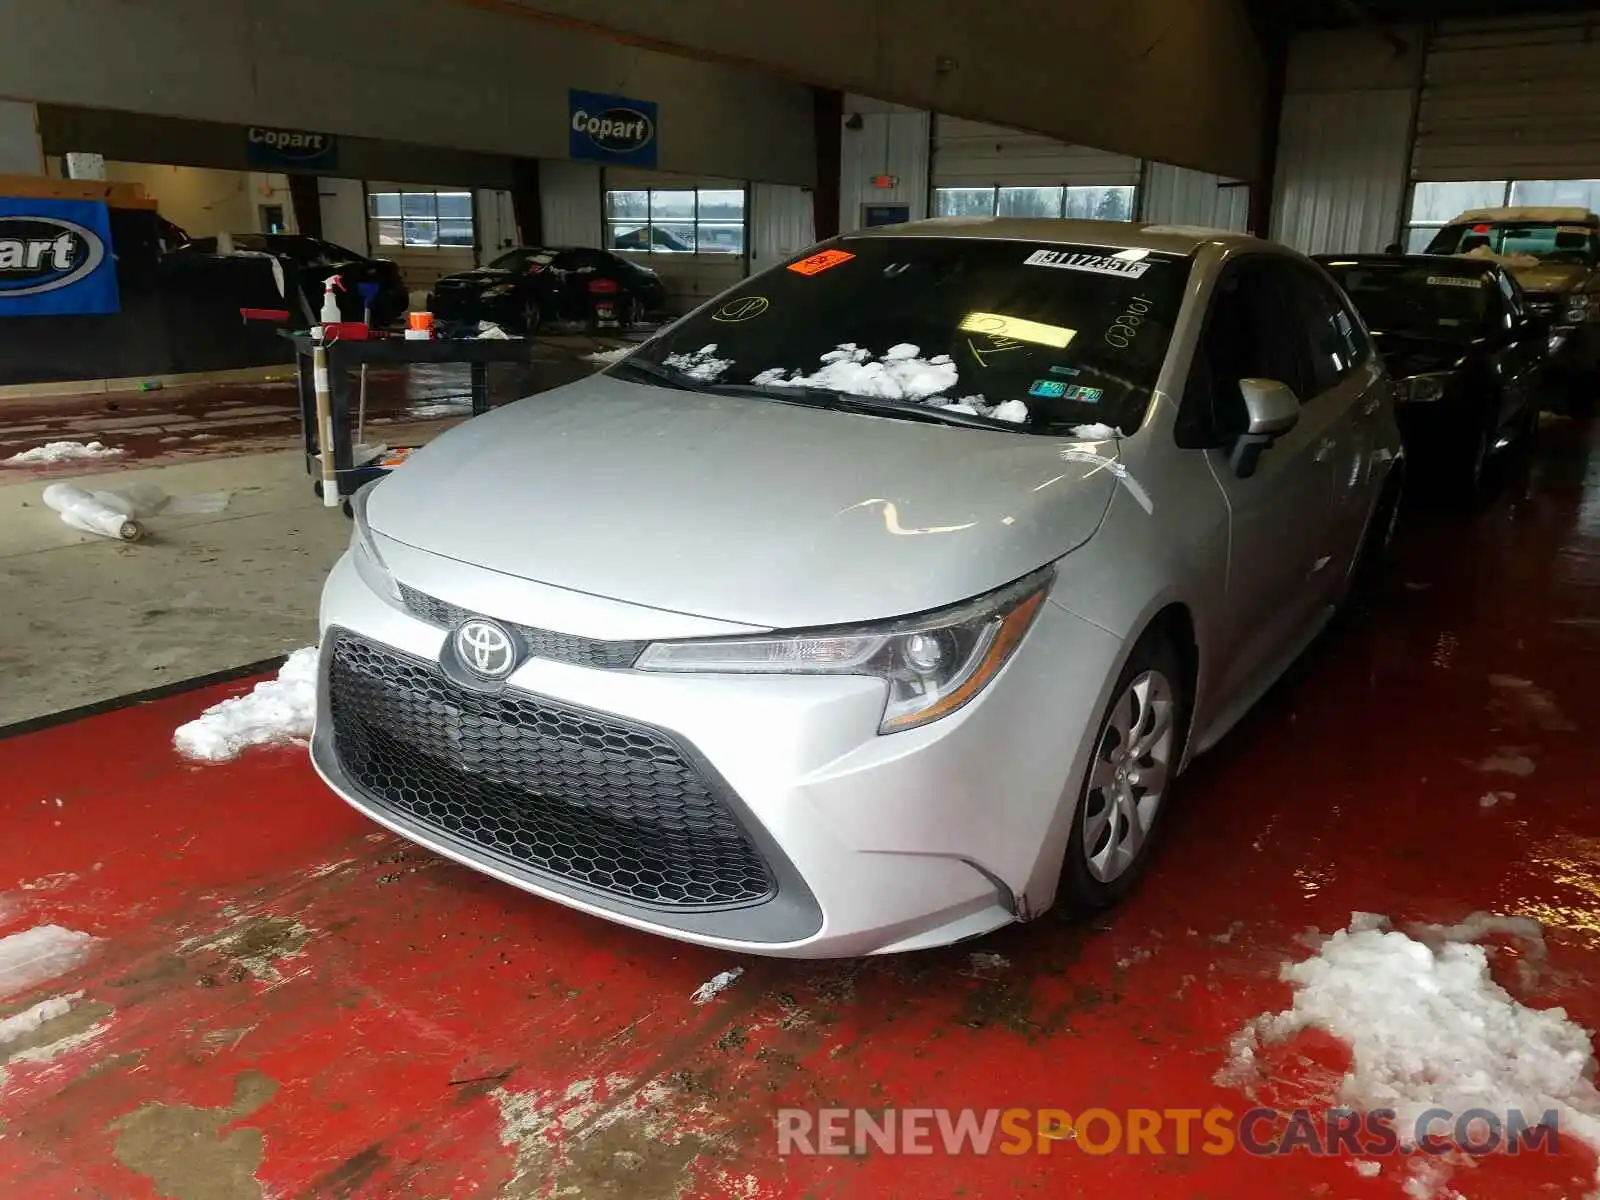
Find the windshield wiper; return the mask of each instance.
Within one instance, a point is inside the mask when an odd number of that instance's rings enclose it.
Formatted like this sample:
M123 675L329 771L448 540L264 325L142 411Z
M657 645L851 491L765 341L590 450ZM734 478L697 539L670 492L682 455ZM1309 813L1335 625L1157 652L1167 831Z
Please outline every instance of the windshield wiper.
M922 402L863 396L821 388L798 386L720 383L706 386L703 390L714 394L747 395L800 405L867 415L893 415L911 420L994 430L1022 431L1020 426L958 411L941 408Z
M644 377L646 381L677 389L698 392L709 390L707 386L674 368L637 357L633 357L610 364L605 373L625 377L630 374Z

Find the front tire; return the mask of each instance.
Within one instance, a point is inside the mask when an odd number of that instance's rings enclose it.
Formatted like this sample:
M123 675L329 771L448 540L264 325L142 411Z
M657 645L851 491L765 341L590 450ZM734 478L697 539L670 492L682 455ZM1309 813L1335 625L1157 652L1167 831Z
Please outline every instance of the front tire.
M1065 907L1072 912L1094 912L1115 904L1131 891L1147 865L1152 845L1168 806L1168 797L1182 757L1187 733L1189 702L1186 679L1179 656L1162 630L1150 630L1137 643L1117 681L1109 707L1101 719L1076 809L1059 888Z

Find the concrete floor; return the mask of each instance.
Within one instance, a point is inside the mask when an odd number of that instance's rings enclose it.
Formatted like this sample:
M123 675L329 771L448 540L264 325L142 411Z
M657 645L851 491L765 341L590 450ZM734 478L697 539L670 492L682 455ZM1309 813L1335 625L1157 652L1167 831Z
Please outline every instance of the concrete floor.
M1153 868L1129 903L1091 924L1046 918L952 950L860 963L800 964L738 958L636 934L531 898L400 843L348 810L320 785L299 749L259 751L221 768L184 765L169 749L172 728L245 684L209 688L0 741L9 826L0 846L0 936L51 923L95 936L82 964L0 1001L0 1016L77 992L68 1011L0 1050L0 1175L6 1196L203 1200L273 1197L992 1197L1005 1196L1401 1200L1403 1162L1365 1179L1339 1158L1091 1154L1058 1142L1049 1156L777 1158L773 1116L777 1107L1249 1108L1253 1098L1211 1082L1235 1029L1289 1001L1279 964L1305 956L1304 931L1342 927L1355 909L1448 924L1484 908L1542 921L1550 956L1519 975L1512 946L1495 950L1497 973L1524 1003L1563 1006L1587 1029L1600 1028L1600 817L1594 785L1600 694L1600 432L1547 420L1532 471L1512 474L1475 514L1411 513L1400 537L1396 583L1369 617L1332 633L1225 743L1186 777ZM1450 1181L1469 1200L1578 1200L1595 1186L1595 1155L1567 1137L1556 1155L1491 1156ZM1329 1106L1341 1068L1339 1047L1311 1038L1274 1057L1264 1104ZM690 1000L699 984L736 965L746 973L711 1003Z
M0 459L52 440L100 441L127 451L121 458L40 466L0 465L0 597L0 727L269 658L314 641L316 604L322 581L349 538L348 521L336 510L321 509L304 474L295 387L287 380L268 384L216 384L144 393L0 401ZM466 368L446 367L372 373L368 440L399 446L421 444L470 415ZM136 544L119 544L70 529L39 498L46 484L61 481L111 490L156 489L181 502L220 491L228 494L226 509L205 515L158 515L148 521L149 536ZM583 355L615 343L573 336L543 340L532 369L494 368L490 393L496 404L558 386L595 370Z

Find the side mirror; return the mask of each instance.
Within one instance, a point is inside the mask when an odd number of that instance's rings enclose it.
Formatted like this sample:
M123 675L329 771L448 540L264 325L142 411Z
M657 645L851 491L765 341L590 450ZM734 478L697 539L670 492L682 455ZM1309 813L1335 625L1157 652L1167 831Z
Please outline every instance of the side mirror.
M1299 418L1300 402L1291 388L1276 379L1246 378L1238 382L1247 413L1247 431L1236 439L1230 454L1230 467L1239 478L1247 478L1253 475L1261 455L1279 438L1294 428Z

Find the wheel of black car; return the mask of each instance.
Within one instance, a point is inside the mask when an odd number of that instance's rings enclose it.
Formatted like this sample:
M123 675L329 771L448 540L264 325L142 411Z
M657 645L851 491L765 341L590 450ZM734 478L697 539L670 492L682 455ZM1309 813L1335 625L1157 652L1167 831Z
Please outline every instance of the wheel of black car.
M1481 420L1463 433L1460 455L1454 467L1454 490L1462 500L1472 500L1481 491L1492 444L1492 435L1487 421Z
M543 309L537 300L529 300L525 307L523 317L523 332L527 335L531 336L537 333L543 324Z
M1178 655L1162 630L1150 630L1139 640L1116 683L1109 706L1101 718L1076 809L1059 888L1064 905L1073 912L1103 909L1128 894L1147 865L1153 842L1169 804L1169 793L1185 748L1188 706L1185 678Z

